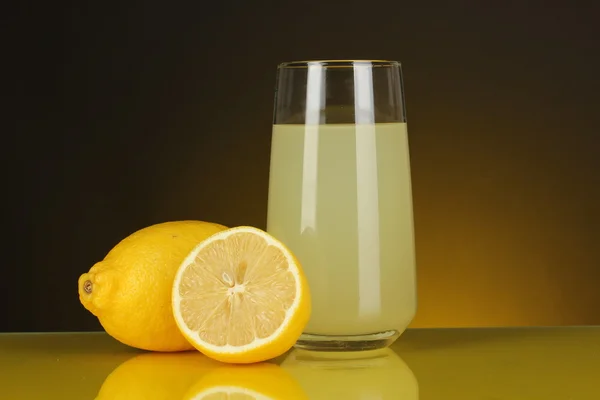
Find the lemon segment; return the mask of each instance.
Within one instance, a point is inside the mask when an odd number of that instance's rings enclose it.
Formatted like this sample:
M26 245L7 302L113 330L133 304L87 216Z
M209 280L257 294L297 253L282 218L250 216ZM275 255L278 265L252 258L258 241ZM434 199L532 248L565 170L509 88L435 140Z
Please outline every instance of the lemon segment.
M252 363L277 357L291 348L302 332L310 316L310 293L301 265L285 245L264 231L251 227L236 227L214 234L194 248L181 264L175 276L172 293L173 316L183 335L195 348L216 360L235 363Z

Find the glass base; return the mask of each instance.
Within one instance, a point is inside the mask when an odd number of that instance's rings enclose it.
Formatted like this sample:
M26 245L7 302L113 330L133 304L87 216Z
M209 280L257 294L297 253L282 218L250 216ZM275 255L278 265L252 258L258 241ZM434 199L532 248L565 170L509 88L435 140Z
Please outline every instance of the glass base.
M395 330L362 335L346 335L336 336L309 334L302 334L296 343L294 347L301 349L313 351L344 352L373 350L385 348L389 346L400 336L400 332Z

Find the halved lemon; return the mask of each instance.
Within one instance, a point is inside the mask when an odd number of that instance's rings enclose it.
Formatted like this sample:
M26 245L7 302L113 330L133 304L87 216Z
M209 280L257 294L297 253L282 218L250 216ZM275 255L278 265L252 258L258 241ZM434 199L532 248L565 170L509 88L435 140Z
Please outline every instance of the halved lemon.
M196 246L183 261L176 274L172 294L172 304L175 320L181 332L194 347L208 356L220 361L234 363L253 363L277 357L291 348L299 337L310 316L310 294L307 282L299 262L285 245L267 233L257 228L244 226L225 230L213 235Z

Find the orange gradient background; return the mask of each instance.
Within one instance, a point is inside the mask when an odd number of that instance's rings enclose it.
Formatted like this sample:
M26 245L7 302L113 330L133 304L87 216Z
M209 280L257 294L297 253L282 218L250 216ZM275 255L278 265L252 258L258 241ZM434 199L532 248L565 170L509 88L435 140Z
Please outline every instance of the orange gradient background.
M8 140L7 228L10 232L0 303L3 307L0 330L98 330L101 326L78 302L75 281L123 237L147 225L168 220L197 219L265 228L273 94L276 63L297 59L386 58L403 63L412 164L418 275L418 312L413 327L600 324L600 177L598 28L593 5L555 8L520 5L441 4L418 7L387 0L380 3L346 2L343 7L331 1L290 4L235 1L215 4L211 11L194 2L184 9L151 2L110 6L86 1L52 19L42 12L34 24L39 32L20 44L13 100L19 111L13 114L15 130Z

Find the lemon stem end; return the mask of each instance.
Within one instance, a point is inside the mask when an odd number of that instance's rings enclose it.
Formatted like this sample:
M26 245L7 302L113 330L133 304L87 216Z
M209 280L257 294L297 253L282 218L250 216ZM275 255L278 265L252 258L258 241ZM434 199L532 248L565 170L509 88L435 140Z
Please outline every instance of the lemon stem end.
M83 284L83 289L87 294L91 294L93 290L93 285L91 281L90 280L86 280Z

